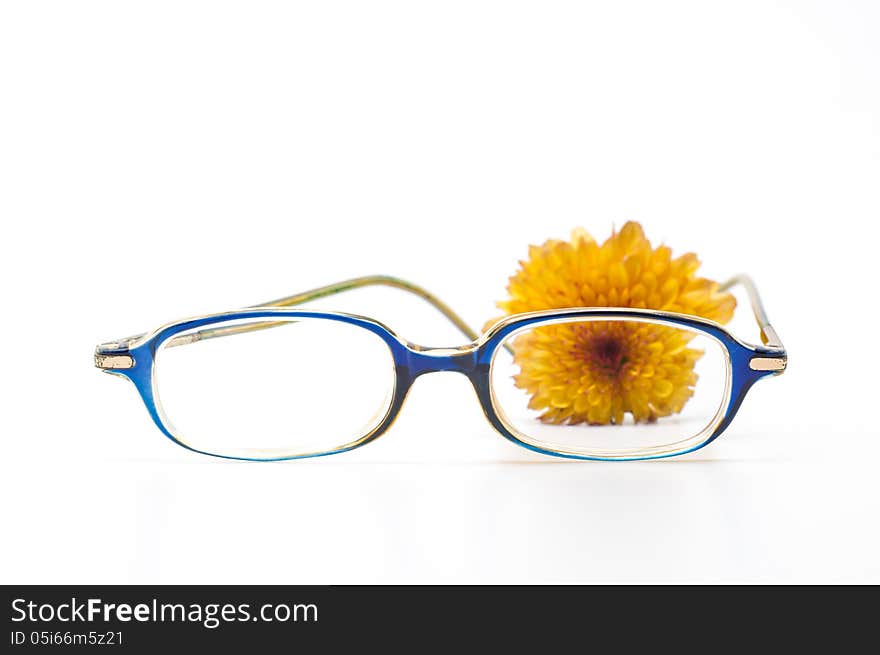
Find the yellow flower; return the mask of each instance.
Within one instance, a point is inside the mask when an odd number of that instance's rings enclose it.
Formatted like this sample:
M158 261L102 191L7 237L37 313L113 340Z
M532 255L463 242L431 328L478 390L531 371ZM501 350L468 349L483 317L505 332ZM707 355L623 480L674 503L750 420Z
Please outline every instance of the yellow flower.
M687 346L695 334L689 331L646 323L614 321L594 321L543 326L520 334L513 341L514 360L521 370L515 377L516 385L530 394L529 408L540 412L540 420L556 424L621 424L628 412L635 422L649 422L681 411L694 392L697 376L693 369L703 351ZM629 222L600 245L583 229L574 230L571 241L549 240L541 246L530 246L528 260L520 262L520 269L508 282L509 299L497 304L508 314L567 307L625 307L655 309L699 316L724 323L731 319L736 303L734 296L719 291L717 282L695 276L700 262L692 252L673 259L668 246L652 247L638 222Z

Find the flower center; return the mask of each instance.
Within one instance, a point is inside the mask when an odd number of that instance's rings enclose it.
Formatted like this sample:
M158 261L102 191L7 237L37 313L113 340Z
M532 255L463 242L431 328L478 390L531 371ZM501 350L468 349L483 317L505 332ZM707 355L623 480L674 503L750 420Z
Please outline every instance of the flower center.
M616 378L627 360L624 344L618 335L604 334L596 334L585 345L585 353L590 367L610 378Z

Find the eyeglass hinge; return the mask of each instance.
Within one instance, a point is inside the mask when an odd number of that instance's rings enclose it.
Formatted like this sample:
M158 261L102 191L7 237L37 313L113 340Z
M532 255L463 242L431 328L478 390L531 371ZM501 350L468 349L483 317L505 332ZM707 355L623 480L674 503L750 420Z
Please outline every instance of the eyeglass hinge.
M114 353L104 353L96 352L94 358L96 368L107 370L122 369L129 369L134 367L134 360L132 356L128 354Z
M759 371L784 371L787 365L787 359L779 357L754 357L749 361L749 366L752 370Z
M95 366L100 369L109 370L130 369L135 366L135 361L129 350L130 346L144 335L136 335L109 342L99 344L95 349L94 358Z

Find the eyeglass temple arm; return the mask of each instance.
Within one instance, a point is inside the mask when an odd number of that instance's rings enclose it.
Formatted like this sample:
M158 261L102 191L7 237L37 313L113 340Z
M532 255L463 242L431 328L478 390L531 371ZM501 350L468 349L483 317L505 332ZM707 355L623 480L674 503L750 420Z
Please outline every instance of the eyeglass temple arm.
M425 289L413 283L394 277L382 275L375 275L355 278L320 287L260 304L252 307L287 307L294 306L347 291L370 286L386 286L404 290L421 298L433 306L450 321L470 340L476 340L479 336L466 322L443 301ZM253 323L215 328L209 328L170 339L166 347L176 346L219 337L250 332L288 324L290 321L264 321Z
M416 295L432 305L449 320L470 340L476 340L479 336L463 319L438 297L416 284L394 277L382 275L374 275L350 279L259 304L252 307L290 307L351 290L371 286L387 286L403 290ZM726 291L738 285L745 288L760 329L762 341L768 347L784 349L781 341L770 323L755 284L748 275L740 274L732 277L719 286L719 291ZM244 333L284 325L285 321L263 321L249 324L206 329L172 338L165 347L183 345L207 339ZM96 351L96 364L103 367L98 361L110 365L103 359L118 357L114 352L127 350L127 344L136 340L139 335L113 343L101 344Z
M756 286L750 277L744 274L739 274L730 278L719 286L719 291L727 291L736 286L742 286L745 290L747 294L755 317L760 329L762 342L768 347L784 350L784 346L770 323L765 309L759 293Z

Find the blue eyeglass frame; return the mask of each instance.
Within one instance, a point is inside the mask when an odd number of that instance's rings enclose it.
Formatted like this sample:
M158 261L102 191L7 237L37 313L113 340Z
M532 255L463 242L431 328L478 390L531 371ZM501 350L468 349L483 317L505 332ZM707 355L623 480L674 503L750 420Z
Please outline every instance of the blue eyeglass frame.
M173 442L193 452L228 459L255 461L273 461L308 458L346 452L375 440L389 429L399 414L411 386L418 377L431 372L450 371L466 375L473 385L485 415L496 430L511 442L538 453L577 460L618 461L648 460L677 456L703 448L722 434L732 421L752 385L760 379L781 374L787 367L787 352L770 324L754 283L746 275L738 275L719 286L722 291L740 285L745 288L761 331L762 346L752 345L739 340L718 323L698 317L655 310L607 307L555 309L508 316L497 321L480 337L454 312L437 297L417 285L390 276L370 276L348 280L248 308L177 321L148 333L98 345L95 352L95 366L104 371L126 378L134 384L156 426ZM646 448L642 453L628 451L620 456L584 454L546 448L532 442L505 423L502 412L495 406L491 385L491 366L497 351L511 335L525 328L579 320L617 320L650 322L687 329L710 337L720 344L727 354L729 366L728 387L723 414L719 412L710 429L699 434L696 443L680 442L667 447ZM394 392L386 414L377 426L360 438L332 450L268 457L249 457L210 452L192 447L174 434L163 414L155 394L154 367L157 352L161 345L181 345L207 339L274 327L292 319L318 319L342 322L370 331L384 341L392 355L395 368ZM378 320L347 313L290 309L291 306L344 291L371 285L391 286L414 293L433 305L472 340L469 344L453 348L428 348L405 341ZM215 326L243 319L257 320L245 325Z

